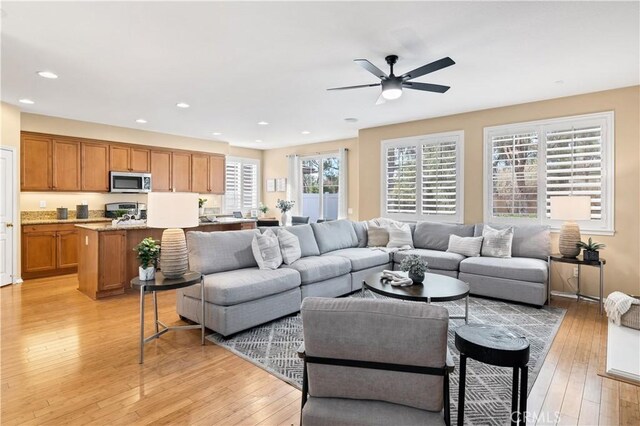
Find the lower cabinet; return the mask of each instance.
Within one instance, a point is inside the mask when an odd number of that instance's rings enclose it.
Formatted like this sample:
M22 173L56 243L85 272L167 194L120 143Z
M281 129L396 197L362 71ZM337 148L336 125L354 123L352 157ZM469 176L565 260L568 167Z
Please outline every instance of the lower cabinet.
M80 243L78 277L79 285L78 290L85 294L93 299L97 299L124 293L129 284L126 278L126 231L122 230L106 231L98 231L80 228Z
M78 232L73 224L53 225L23 225L22 230L22 278L27 279L76 273L78 264Z

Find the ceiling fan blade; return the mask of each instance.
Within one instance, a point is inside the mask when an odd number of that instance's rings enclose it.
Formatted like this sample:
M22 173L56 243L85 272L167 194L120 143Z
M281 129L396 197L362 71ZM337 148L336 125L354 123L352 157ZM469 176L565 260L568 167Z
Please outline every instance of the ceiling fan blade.
M378 83L374 83L376 84L368 84L352 86L340 87L335 88L331 88L327 89L328 91L337 90L345 90L370 87L380 86L382 84Z
M374 65L369 61L365 59L356 59L353 61L357 63L366 70L373 74L377 77L381 79L385 79L389 76L384 72Z
M439 85L426 83L412 82L406 82L402 84L404 88L425 91L443 93L450 89L450 86Z
M380 105L385 103L386 101L386 100L381 93L377 100L375 104L376 105Z
M401 78L405 80L410 80L439 70L455 64L455 63L450 57L446 57L415 69L409 72L402 75Z

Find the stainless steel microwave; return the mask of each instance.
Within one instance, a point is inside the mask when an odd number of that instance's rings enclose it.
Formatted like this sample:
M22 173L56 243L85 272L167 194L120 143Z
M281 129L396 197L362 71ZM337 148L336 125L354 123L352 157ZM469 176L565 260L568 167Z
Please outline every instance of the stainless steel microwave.
M151 173L135 173L111 171L110 174L110 192L115 193L146 193L151 192L152 186Z

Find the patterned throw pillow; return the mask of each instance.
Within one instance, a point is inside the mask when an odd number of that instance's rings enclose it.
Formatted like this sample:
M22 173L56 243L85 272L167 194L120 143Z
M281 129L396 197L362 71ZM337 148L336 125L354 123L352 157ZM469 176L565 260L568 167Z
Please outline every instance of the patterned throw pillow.
M513 233L513 227L510 227L498 230L486 225L484 225L482 233L484 238L481 252L482 256L505 258L510 258L512 249Z
M388 233L389 237L389 240L386 247L391 248L395 248L410 249L414 248L412 239L411 230L408 224L399 222L390 224L387 228Z
M389 241L389 232L384 226L380 226L376 224L369 220L367 230L368 243L368 247L386 247Z
M460 237L456 235L452 234L449 238L449 242L447 252L457 253L468 257L479 257L483 241L483 237Z
M254 257L260 269L271 269L269 270L277 269L282 263L283 259L280 251L279 242L277 237L272 230L267 230L263 235L256 234L253 239L251 246Z
M299 238L295 235L285 229L279 230L277 238L278 238L280 250L282 257L284 263L289 265L301 258L301 248Z

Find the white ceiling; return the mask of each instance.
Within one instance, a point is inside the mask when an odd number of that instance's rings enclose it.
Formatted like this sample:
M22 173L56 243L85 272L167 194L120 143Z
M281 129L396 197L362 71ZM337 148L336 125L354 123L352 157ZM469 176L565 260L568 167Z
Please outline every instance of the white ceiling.
M15 105L20 97L36 101L30 106L19 104L23 111L180 135L226 141L238 146L266 148L354 137L358 129L399 122L640 84L640 2L593 2L428 2L412 3L374 2L183 3L173 2L2 2L2 100ZM327 93L329 87L377 82L375 78L351 61L356 58L367 58L386 72L385 56L392 53L401 56L395 70L400 73L448 55L458 64L416 80L453 86L445 95L406 90L401 99L375 107L380 88ZM39 70L51 70L59 75L58 80L48 80L35 75ZM192 105L188 110L174 107L180 100ZM346 117L357 117L358 123L345 123ZM148 120L147 125L134 122L138 117ZM256 125L261 119L271 123L267 126Z

